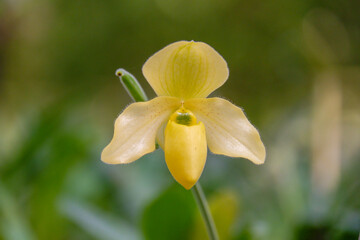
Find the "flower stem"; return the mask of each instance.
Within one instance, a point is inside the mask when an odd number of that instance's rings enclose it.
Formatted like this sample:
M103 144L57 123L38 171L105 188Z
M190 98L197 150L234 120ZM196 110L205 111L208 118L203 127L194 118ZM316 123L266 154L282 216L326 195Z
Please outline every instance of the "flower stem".
M205 196L201 186L198 182L192 187L192 192L197 203L199 209L203 218L208 234L210 240L219 240L219 239L215 224L213 219Z
M193 195L196 200L197 204L205 223L208 234L210 240L219 240L219 239L215 225L207 203L206 198L204 194L200 184L196 183L192 188ZM131 97L135 102L141 102L149 100L146 95L141 86L137 80L132 74L121 68L116 71L115 75L119 77L121 82L123 86ZM158 144L156 142L156 148L158 148Z

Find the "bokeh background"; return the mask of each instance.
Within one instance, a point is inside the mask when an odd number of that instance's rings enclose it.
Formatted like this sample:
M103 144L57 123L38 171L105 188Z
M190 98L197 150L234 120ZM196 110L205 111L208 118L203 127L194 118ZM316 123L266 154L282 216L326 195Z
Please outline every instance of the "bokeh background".
M275 0L271 1L253 0L102 0L0 0L0 240L68 239L134 240L143 239L207 239L203 224L191 193L176 184L167 169L161 148L129 165L108 166L100 161L100 152L112 138L114 118L132 101L113 73L121 66L135 75L151 99L155 95L142 75L141 68L148 57L168 44L180 40L202 41L211 45L227 60L230 71L229 81L211 95L227 98L244 109L251 122L258 128L267 149L267 158L264 165L257 166L246 160L210 155L200 181L210 202L221 239L281 239L357 239L360 227L360 2L356 0Z

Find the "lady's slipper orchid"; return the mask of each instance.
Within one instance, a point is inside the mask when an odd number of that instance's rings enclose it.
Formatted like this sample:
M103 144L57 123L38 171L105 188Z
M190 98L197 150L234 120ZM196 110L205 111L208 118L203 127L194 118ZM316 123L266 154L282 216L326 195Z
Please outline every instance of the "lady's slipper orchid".
M145 77L158 96L150 101L133 103L122 112L115 122L115 129L113 138L109 145L103 150L101 160L110 164L123 164L132 162L146 154L155 150L155 144L156 140L165 152L165 160L172 175L185 189L190 189L198 180L203 170L207 155L207 145L214 154L221 154L232 157L244 157L257 164L262 164L265 159L265 149L258 132L247 119L242 110L228 101L221 98L205 98L212 92L225 83L229 73L226 61L210 46L202 42L186 41L180 41L169 45L156 53L147 60L142 69Z

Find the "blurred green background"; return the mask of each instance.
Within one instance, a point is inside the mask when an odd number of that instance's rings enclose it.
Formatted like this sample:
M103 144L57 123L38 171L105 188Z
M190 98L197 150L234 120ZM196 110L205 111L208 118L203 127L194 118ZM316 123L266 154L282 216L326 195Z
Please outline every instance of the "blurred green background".
M100 153L112 137L114 119L132 101L114 75L115 69L122 67L135 75L151 98L156 96L141 74L141 67L148 57L168 44L180 40L203 41L215 48L228 62L230 73L229 81L212 95L225 97L244 109L249 119L259 130L267 150L265 165L257 166L246 160L210 155L200 181L208 198L222 239L300 239L357 239L360 227L360 2L356 0L275 0L271 1L221 0L78 0L0 0L0 240L64 239L124 239L128 240L147 239L207 239L200 216L191 193L176 184L167 169L161 148L129 165L108 166L100 161Z

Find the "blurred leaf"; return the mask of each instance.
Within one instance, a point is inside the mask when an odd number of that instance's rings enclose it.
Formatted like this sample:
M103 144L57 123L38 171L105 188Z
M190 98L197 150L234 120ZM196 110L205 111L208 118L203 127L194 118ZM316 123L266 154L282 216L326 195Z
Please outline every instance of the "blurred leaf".
M0 168L0 173L3 178L6 179L16 173L17 171L25 169L31 169L37 154L47 143L52 136L59 132L61 124L64 120L63 111L64 106L60 105L55 105L47 109L40 113L33 123L27 124L26 129L28 130L23 137L23 141L19 143L19 145L14 151L10 158L5 165Z
M59 134L48 140L49 144L46 148L47 154L40 166L41 166L33 180L34 187L30 201L30 205L32 214L32 221L36 231L41 239L61 239L66 238L66 233L63 232L66 227L66 223L62 217L60 217L56 208L56 203L64 185L66 177L70 168L74 166L75 163L89 158L89 150L91 146L84 138L80 132L72 128L68 129L62 127Z
M191 192L186 190L178 184L172 186L164 192L156 199L147 206L144 211L142 221L142 228L146 239L151 240L183 240L188 239L190 229L193 222L193 215L195 207L195 203Z
M231 228L236 221L238 206L239 202L234 192L227 190L228 191L223 191L213 196L209 200L209 206L214 219L215 224L218 231L219 237L222 240L231 239ZM195 240L202 239L207 239L208 237L204 223L202 217L199 212L196 216L195 225L193 233L191 239Z
M236 240L234 239L238 240L249 240L254 239L253 235L249 226L245 226L246 227L243 227L242 231L233 239Z
M6 240L30 240L35 239L33 234L30 229L25 219L27 218L24 215L24 211L19 208L16 201L0 182L0 224L1 230L0 232Z
M141 239L139 233L132 227L127 223L119 219L104 213L97 209L83 202L78 201L73 199L69 199L65 198L60 201L59 204L60 211L69 219L77 224L94 237L101 240L117 240L121 239L132 240L136 240Z
M68 171L76 162L83 160L88 159L91 145L87 135L83 134L82 127L69 121L70 117L65 117L65 112L69 115L67 110L63 111L66 105L60 103L46 109L37 117L35 123L31 124L26 128L30 130L24 138L23 144L19 145L8 164L3 167L1 172L5 182L12 187L20 199L26 203L24 207L29 215L34 231L39 239L65 239L68 233L65 231L67 224L57 211L55 204L59 195L62 190Z
M303 24L303 33L306 46L310 54L318 61L322 64L329 64L340 63L349 59L350 53L350 43L347 31L342 23L335 14L327 10L323 9L316 9L311 11L304 19Z

